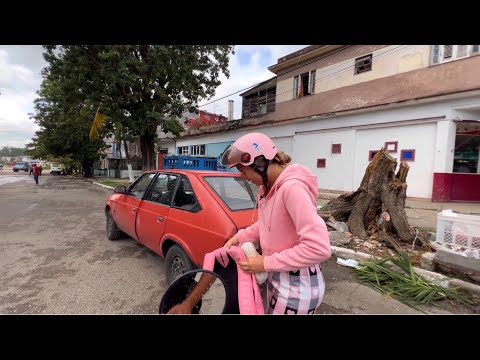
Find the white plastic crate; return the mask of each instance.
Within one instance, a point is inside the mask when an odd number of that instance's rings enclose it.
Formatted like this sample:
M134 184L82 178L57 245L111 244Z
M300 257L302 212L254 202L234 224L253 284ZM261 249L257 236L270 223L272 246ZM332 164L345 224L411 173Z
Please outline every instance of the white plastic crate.
M450 214L446 211L437 214L437 225L436 242L442 245L447 246L461 247L472 250L480 250L480 216L463 214L450 212Z

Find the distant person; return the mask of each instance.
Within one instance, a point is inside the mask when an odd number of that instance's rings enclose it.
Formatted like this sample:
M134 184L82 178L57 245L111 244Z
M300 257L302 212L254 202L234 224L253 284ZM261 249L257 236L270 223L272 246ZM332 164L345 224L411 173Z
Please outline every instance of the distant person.
M33 168L35 164L30 164L29 167L29 176L32 175L33 171Z
M35 163L33 170L33 175L36 185L40 184L39 183L39 177L41 174L41 167L36 164Z

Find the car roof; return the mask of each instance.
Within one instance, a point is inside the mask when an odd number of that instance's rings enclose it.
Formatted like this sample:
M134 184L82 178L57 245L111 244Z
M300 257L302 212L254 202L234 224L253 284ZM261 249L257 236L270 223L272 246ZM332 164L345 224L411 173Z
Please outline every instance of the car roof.
M163 169L159 170L148 170L144 172L147 173L161 173L159 172L171 173L187 175L189 174L197 176L199 175L204 176L226 176L228 177L237 176L241 175L239 173L227 172L220 171L206 170L196 170L176 169Z

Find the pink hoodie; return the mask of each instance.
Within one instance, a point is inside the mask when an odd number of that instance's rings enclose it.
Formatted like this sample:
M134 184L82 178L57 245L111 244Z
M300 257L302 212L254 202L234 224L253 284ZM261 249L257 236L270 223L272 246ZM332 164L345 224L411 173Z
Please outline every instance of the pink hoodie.
M295 164L286 167L277 179L273 187L265 198L263 198L264 188L260 189L258 207L259 214L258 221L247 228L240 230L237 234L240 245L248 241L255 243L259 241L264 257L264 267L267 272L274 271L282 272L291 271L313 266L327 260L331 255L331 250L329 236L325 221L317 214L316 201L318 195L317 178L309 169L299 164Z

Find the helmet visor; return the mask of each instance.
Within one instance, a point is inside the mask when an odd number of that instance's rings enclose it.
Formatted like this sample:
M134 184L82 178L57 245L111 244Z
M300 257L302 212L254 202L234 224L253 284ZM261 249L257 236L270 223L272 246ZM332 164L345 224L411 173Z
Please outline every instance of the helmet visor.
M228 167L229 168L233 167L240 163L246 165L250 165L251 161L249 154L246 154L234 146L230 145L225 150L222 156L221 160L221 164ZM243 161L241 160L247 160L247 161ZM246 158L248 156L248 160ZM243 154L243 159L242 157Z

